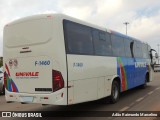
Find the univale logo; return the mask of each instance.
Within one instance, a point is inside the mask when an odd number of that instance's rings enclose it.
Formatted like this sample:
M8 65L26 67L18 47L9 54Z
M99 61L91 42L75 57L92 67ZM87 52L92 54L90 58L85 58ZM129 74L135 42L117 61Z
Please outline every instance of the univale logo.
M16 76L39 76L39 72L16 72Z

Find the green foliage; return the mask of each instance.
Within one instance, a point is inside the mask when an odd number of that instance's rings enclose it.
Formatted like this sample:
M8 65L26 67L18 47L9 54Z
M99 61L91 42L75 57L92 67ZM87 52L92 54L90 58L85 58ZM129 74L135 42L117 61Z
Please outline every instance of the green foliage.
M0 57L0 67L3 66L3 57Z

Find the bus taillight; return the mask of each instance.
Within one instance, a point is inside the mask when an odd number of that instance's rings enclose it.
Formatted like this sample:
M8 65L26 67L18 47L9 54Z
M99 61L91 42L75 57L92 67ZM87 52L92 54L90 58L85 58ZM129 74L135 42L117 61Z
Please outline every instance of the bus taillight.
M54 70L52 71L53 83L53 92L54 92L64 87L64 81L62 75L59 71Z

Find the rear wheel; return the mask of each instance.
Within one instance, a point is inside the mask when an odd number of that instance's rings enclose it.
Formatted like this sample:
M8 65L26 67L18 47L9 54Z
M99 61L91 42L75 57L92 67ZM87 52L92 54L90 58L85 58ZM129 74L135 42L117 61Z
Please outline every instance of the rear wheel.
M147 83L146 80L144 84L140 86L143 90L144 89L147 87Z
M110 99L111 104L112 103L116 103L119 99L120 94L120 90L119 83L118 82L114 80L112 84L111 94Z
M145 79L145 83L142 85L141 86L142 89L145 89L147 87L147 83L149 80L149 74L146 74Z
M3 86L3 90L2 93L4 96L5 92L5 86Z

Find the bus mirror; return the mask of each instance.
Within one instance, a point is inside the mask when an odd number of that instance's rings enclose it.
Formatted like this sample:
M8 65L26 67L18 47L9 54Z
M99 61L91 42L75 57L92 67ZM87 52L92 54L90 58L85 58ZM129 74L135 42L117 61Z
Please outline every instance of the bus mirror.
M158 58L159 57L157 53L155 53L155 58Z

